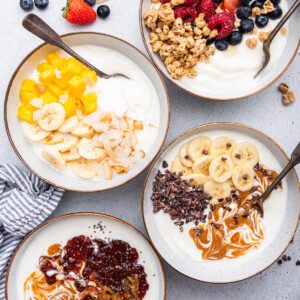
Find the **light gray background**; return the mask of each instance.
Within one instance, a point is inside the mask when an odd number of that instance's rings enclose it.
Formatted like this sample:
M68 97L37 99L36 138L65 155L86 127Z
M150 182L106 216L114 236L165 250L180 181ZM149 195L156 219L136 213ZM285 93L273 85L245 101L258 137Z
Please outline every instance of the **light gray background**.
M198 125L211 122L228 121L241 123L252 126L264 132L277 141L289 155L300 139L300 94L299 75L300 59L299 52L293 63L280 80L266 90L257 95L242 100L225 102L211 101L194 97L182 91L166 80L171 106L171 122L165 145L182 132ZM265 271L253 278L238 283L217 285L194 281L182 275L163 262L167 283L167 299L202 299L289 299L293 300L300 299L300 267L295 267L295 261L300 258L300 229L298 231L293 242L285 253L292 256L292 261L284 263L280 266L275 264ZM57 209L50 218L73 212L92 211L112 215L128 222L145 234L141 211L141 198L143 185L146 175L146 171L128 184L110 191L91 194L85 194L70 192L66 192ZM93 25L82 27L77 27L70 24L61 17L61 8L65 5L65 0L50 0L50 6L44 11L32 10L42 17L61 34L77 31L95 31L111 34L122 38L136 46L146 53L140 34L138 18L139 8L139 0L109 0L108 4L111 9L111 16L104 21L98 19ZM14 71L23 58L35 47L42 42L24 30L21 25L22 20L26 13L19 8L19 0L1 0L0 7L0 99L2 108L8 83ZM14 152L7 138L3 120L3 108L1 110L0 133L1 148L0 157L0 164L12 163L25 168ZM277 87L282 81L287 83L294 92L298 98L295 103L287 107L283 107Z

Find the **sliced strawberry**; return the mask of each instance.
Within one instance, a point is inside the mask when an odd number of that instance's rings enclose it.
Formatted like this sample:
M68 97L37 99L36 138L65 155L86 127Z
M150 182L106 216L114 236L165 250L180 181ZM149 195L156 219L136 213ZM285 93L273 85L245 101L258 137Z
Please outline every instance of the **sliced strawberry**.
M215 14L210 18L209 23L209 27L211 30L216 29L218 30L218 34L215 39L221 39L227 36L233 31L234 27L235 18L234 14L230 12L224 11L224 12L217 14Z
M224 0L223 7L230 12L235 13L235 12L241 5L239 0Z
M174 13L175 19L180 18L183 20L183 23L192 23L198 15L196 10L194 7L190 6L183 5L179 5L174 8Z
M207 23L211 17L211 16L215 14L215 9L213 0L200 0L200 2L196 5L196 9L198 14L203 13L205 14L205 16L204 18Z

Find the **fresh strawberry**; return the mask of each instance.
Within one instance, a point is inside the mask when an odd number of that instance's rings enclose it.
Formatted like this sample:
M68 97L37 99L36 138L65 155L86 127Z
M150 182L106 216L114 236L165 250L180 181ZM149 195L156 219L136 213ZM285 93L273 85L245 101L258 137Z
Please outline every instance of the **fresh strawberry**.
M205 14L205 16L204 18L207 23L211 17L211 16L215 14L215 9L213 0L200 0L200 2L196 5L196 9L198 14L203 13Z
M96 20L96 14L92 7L82 0L67 0L67 2L66 7L62 10L64 11L63 15L67 20L69 22L73 24L80 25L84 25L92 23Z
M183 5L179 5L174 8L174 11L175 19L180 18L183 20L183 23L192 23L198 15L196 10L194 7L190 6Z
M239 0L224 0L223 6L224 8L225 9L233 13L235 13L235 12L241 5Z
M209 23L209 27L211 30L216 29L218 30L218 34L215 39L221 39L227 36L233 31L234 27L235 18L234 14L230 12L224 11L224 12L217 14L215 14L210 18Z

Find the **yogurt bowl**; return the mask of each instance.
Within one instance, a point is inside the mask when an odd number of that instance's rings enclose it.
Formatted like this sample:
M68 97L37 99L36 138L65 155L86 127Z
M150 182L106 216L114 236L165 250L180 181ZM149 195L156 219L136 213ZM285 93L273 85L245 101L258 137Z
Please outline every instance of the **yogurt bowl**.
M160 149L165 139L169 124L169 104L168 95L162 79L155 67L140 51L126 42L112 36L95 33L76 33L63 36L63 41L100 69L108 73L125 73L130 79L120 78L102 79L62 51L48 44L43 44L31 52L20 65L12 78L7 91L5 105L5 124L10 141L15 151L28 168L47 182L65 189L84 192L92 192L110 189L125 183L141 173L150 163Z

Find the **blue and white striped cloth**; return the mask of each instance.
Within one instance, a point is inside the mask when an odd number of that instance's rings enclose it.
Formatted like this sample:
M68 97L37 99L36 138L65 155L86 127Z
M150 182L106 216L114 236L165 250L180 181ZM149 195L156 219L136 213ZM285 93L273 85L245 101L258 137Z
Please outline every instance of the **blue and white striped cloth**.
M9 262L14 251L25 236L44 221L54 210L62 197L64 190L51 186L33 174L24 172L13 166L7 165L0 165L0 300L5 299L5 284L6 274Z

